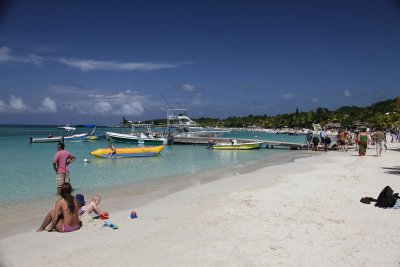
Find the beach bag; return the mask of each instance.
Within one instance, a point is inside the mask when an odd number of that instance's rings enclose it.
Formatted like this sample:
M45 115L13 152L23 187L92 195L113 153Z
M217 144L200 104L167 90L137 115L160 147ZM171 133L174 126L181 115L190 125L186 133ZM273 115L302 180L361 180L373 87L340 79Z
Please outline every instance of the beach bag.
M393 207L399 197L399 195L398 193L394 193L390 186L386 186L381 192L378 197L375 206L378 207L384 208Z

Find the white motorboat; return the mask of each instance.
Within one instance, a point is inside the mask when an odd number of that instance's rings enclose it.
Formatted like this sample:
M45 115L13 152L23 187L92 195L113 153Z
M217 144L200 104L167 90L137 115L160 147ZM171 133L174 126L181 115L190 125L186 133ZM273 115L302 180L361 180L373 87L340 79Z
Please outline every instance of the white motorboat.
M167 139L163 137L163 133L154 133L151 129L151 124L132 124L131 133L125 133L127 134L112 132L106 132L107 139L118 142L125 142L145 144L158 145L163 145L167 144ZM140 128L145 130L141 132L136 129L140 129Z
M168 129L172 130L174 136L185 137L214 137L219 136L225 133L229 133L230 130L215 129L202 127L192 120L187 116L186 109L178 109L170 108L167 112L167 125Z

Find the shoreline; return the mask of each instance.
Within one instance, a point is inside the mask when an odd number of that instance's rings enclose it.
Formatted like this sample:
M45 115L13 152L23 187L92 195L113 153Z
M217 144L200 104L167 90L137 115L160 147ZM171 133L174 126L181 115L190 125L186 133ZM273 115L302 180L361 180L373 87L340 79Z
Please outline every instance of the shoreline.
M106 211L117 212L126 209L131 209L143 205L179 191L206 183L211 182L231 176L252 172L265 167L275 165L281 165L303 157L313 156L312 151L302 150L296 151L284 150L282 153L276 154L266 158L251 160L236 166L231 165L227 165L197 172L175 176L170 176L160 177L146 181L133 182L115 186L97 187L91 190L85 190L83 191L75 190L74 194L79 193L85 195L85 200L90 202L91 195L95 193L100 195L103 200L99 209ZM23 201L10 205L6 205L0 206L0 229L5 229L8 225L13 224L13 228L8 231L0 231L0 239L7 237L23 232L29 232L33 226L39 225L43 219L44 215L52 208L58 196L47 196ZM21 212L25 216L20 216Z
M359 157L354 150L347 152L308 153L316 157L305 157L280 165L273 165L242 173L228 173L223 178L181 190L136 207L138 218L133 220L128 218L132 208L110 213L110 221L121 226L117 231L101 227L101 221L85 226L79 231L68 234L28 232L0 239L1 252L0 262L6 265L30 266L45 265L69 266L106 265L112 260L113 265L134 266L278 266L396 266L400 261L400 234L397 230L400 210L382 209L360 203L360 198L367 196L376 197L385 185L390 185L395 192L399 192L400 188L398 155L400 151L400 144L390 144L389 150L380 157L374 157L375 149L369 149L366 157ZM62 244L63 250L56 249Z

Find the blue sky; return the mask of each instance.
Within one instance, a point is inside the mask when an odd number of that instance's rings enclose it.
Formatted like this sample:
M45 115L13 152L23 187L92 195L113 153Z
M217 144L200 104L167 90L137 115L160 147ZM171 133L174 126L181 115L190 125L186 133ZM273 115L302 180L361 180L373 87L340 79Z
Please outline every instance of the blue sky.
M44 124L91 123L112 125L118 123L123 116L132 120L140 120L166 117L167 101L170 106L187 108L190 117L196 118L202 116L224 118L229 116L270 115L294 112L298 106L300 111L309 111L321 106L333 110L345 105L365 106L400 95L400 5L398 1L382 0L305 1L293 0L271 1L189 1L50 1L21 1L2 1L0 17L0 123Z

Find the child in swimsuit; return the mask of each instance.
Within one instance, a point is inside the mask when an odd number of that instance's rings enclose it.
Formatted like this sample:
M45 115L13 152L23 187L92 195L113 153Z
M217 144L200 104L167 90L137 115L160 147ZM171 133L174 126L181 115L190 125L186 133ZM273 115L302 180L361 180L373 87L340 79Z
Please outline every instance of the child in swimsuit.
M98 205L100 204L101 198L96 194L92 196L92 200L90 204L87 205L82 207L81 209L82 213L87 213L89 214L93 212L97 214L98 215L100 215L100 210L99 212Z

